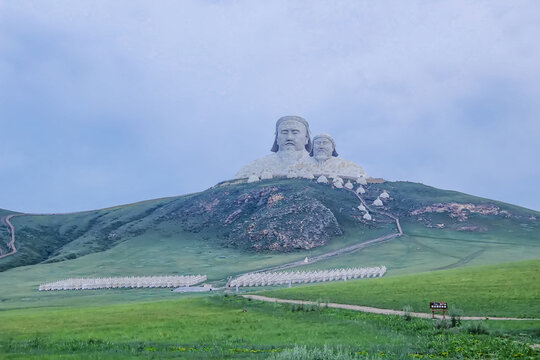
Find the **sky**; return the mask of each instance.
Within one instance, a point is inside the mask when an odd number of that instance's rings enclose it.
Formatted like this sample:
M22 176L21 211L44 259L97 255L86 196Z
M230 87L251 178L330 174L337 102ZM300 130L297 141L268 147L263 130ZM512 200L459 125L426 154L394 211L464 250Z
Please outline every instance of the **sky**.
M308 120L313 134L328 133L334 137L340 157L359 163L371 176L419 182L540 210L540 2L536 1L249 1L51 1L0 0L0 208L31 213L50 213L79 211L201 191L232 177L245 163L270 153L276 119L285 115L299 115Z

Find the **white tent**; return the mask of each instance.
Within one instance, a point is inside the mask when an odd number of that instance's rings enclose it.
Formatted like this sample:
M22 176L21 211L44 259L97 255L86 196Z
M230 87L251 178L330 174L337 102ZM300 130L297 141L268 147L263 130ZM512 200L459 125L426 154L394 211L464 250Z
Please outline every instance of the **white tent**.
M317 182L320 183L328 184L328 179L323 175L322 175L318 177Z
M378 197L377 199L373 201L373 205L376 206L383 206L383 204L382 200Z

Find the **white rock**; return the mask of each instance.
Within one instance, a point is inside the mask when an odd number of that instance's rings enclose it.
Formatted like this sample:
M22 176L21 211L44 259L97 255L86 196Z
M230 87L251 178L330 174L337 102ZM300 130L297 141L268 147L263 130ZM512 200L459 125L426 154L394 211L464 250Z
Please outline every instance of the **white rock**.
M249 183L251 183L259 181L259 177L257 175L251 174L253 175L250 175L247 181Z
M356 191L357 194L364 194L366 192L364 188L361 186L360 185Z
M273 179L273 175L271 171L267 170L266 170L261 173L261 180Z
M374 202L373 200L373 205L376 206L383 206L383 204L382 200L378 197Z
M379 197L384 199L388 199L390 197L388 193L387 193L385 189L383 192Z
M343 186L348 189L353 189L353 185L350 181L346 181L348 182Z
M334 183L339 182L343 185L344 182L342 178L336 175L332 176L332 178Z
M364 205L362 204L357 207L358 209L358 210L362 211L366 211L366 209Z
M328 184L328 179L323 175L322 175L318 177L317 182L320 183Z
M344 187L343 186L342 182L336 181L334 181L333 184L335 187L340 189Z
M361 176L362 177L358 177L357 182L358 184L363 185L367 185L367 181L365 177Z
M370 214L366 212L363 217L363 219L368 220L372 220L372 218Z

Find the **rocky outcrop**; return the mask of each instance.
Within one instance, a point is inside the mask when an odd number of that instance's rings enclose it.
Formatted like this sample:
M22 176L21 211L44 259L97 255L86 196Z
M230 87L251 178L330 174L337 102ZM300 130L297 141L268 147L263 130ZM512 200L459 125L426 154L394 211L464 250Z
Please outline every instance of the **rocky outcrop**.
M199 199L193 199L188 207L178 209L164 219L180 221L184 230L192 232L212 232L225 241L224 245L260 251L274 251L285 252L300 249L309 249L326 244L332 237L341 235L342 231L333 212L318 199L304 190L298 189L281 188L277 186L267 186L251 187L233 193L226 191L216 191L210 198L207 193Z

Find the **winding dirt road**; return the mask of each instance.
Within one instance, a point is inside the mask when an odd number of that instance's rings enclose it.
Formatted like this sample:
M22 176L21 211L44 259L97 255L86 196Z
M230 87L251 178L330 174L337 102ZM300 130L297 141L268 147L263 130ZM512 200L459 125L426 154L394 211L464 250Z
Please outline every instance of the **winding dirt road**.
M332 308L343 309L356 311L387 315L396 315L401 316L406 315L404 311L371 307L346 304L332 303L325 303L326 306ZM269 302L297 304L312 305L320 305L320 303L309 301L274 298L258 295L242 295L242 297L254 300ZM500 317L490 317L468 316L462 316L461 320L500 320L523 321L540 321L540 319L534 318L522 318ZM426 313L409 312L410 316L414 317L431 319L433 315ZM443 319L443 315L435 315L435 318Z
M16 216L20 216L25 214L12 214L1 218L0 221L6 225L7 225L10 230L11 237L10 241L7 245L12 249L11 252L10 252L0 255L0 259L14 254L17 253L17 249L15 245L15 230L13 225L11 224L10 219Z

